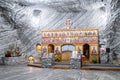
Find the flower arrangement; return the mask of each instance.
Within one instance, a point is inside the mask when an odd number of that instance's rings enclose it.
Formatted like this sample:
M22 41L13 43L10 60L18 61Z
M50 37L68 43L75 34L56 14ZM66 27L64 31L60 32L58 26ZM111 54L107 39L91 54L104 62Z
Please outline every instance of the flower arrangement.
M92 63L97 63L97 58L96 57L92 57Z
M60 61L60 55L57 55L57 53L54 57L54 61L60 62L58 61Z
M106 53L105 48L101 48L100 51L101 54L105 54Z
M14 46L9 46L9 49L6 51L5 56L6 57L11 57L13 55L14 51Z

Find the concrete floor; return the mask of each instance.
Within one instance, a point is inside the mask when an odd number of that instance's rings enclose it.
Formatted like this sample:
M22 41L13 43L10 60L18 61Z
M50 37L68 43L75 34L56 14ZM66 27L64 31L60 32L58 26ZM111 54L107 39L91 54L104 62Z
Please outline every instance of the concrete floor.
M0 80L120 80L120 71L107 71L91 70L78 70L72 69L70 70L71 69L66 70L60 69L54 69L42 68L30 67L25 65L21 65L7 66L0 65Z

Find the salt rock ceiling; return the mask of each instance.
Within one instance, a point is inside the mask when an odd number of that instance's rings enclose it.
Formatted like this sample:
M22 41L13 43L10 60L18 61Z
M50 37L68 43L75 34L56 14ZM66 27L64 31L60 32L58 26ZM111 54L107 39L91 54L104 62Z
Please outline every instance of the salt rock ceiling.
M78 28L87 27L96 27L99 29L99 33L100 37L99 41L102 42L111 48L112 51L116 51L117 49L117 53L120 49L120 38L119 40L120 35L120 31L119 27L120 23L120 1L118 0L0 0L0 47L1 55L5 53L9 47L10 45L15 46L13 47L19 46L21 50L21 52L25 52L29 54L34 54L35 52L35 48L36 44L41 42L41 30L48 29L58 29L67 27L64 24L65 20L67 19L71 19L72 23L71 28L73 28L80 27Z

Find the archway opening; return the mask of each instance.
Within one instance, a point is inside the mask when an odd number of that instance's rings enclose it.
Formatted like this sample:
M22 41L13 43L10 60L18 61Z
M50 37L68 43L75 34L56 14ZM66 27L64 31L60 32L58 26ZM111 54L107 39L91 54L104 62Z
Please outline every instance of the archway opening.
M53 44L49 44L48 47L48 53L54 53L54 45Z
M88 60L89 58L90 47L89 44L84 44L83 47L83 54Z
M41 44L37 43L36 46L36 51L39 52L41 51Z
M70 61L70 56L71 58L72 51L75 51L75 46L72 44L66 44L62 45L62 61Z

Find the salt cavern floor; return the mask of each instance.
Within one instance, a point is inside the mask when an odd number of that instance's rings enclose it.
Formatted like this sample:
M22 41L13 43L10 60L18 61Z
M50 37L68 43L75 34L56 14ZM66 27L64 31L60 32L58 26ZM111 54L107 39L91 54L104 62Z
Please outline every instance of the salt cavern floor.
M32 67L24 65L10 65L12 66L8 65L10 66L6 65L0 65L0 80L119 80L120 76L120 71L102 70L87 70L71 69L66 69L68 70L60 69L56 69L46 68L42 68Z

